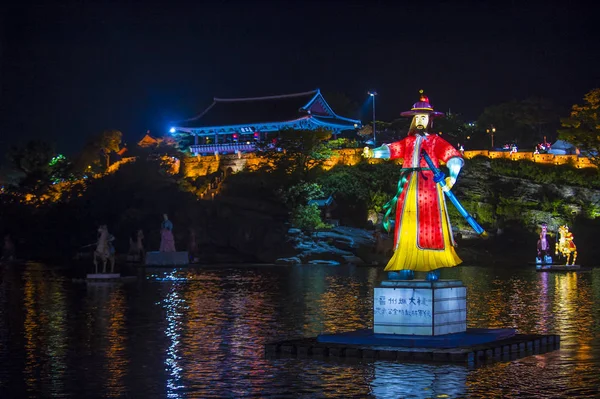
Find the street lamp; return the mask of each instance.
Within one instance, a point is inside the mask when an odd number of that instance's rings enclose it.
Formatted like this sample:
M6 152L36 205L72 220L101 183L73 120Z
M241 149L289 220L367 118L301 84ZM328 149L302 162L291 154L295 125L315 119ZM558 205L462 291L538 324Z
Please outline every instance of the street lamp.
M491 128L486 130L487 133L490 134L491 138L491 145L493 151L494 149L494 134L496 130L495 127L491 126Z
M369 91L368 93L373 99L373 113L372 111L373 119L373 142L375 146L376 144L376 132L375 113L375 97L377 94L377 92L375 91Z

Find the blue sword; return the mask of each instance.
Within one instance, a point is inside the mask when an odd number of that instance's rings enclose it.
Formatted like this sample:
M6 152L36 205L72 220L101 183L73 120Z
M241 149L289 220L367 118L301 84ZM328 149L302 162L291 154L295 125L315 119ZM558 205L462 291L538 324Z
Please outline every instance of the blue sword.
M422 150L422 156L434 174L433 178L435 182L441 186L442 190L460 213L470 225L481 237L485 238L489 237L487 233L465 209L446 184L445 180L446 176L440 169L436 167L431 159L425 150Z

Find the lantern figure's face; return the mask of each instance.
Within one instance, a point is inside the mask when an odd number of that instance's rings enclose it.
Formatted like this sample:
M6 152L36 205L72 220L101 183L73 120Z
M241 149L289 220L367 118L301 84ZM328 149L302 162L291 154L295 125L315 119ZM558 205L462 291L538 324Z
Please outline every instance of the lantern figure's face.
M547 231L547 225L542 225L542 234L545 235L546 235Z
M415 120L415 124L416 128L420 130L424 130L428 126L429 120L429 115L427 114L417 114L414 116Z

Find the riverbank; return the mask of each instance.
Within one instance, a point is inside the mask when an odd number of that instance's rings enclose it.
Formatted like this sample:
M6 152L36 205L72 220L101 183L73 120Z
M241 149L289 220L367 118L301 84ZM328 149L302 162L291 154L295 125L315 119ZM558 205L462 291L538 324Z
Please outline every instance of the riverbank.
M287 248L285 257L278 257L276 252L263 254L263 259L256 259L228 246L201 247L194 263L200 265L241 264L327 264L386 265L393 253L392 248L393 244L391 235L373 230L342 226L338 226L330 229L309 233L291 227L284 238L278 238ZM528 232L505 231L500 234L492 233L485 239L468 231L459 231L457 235L457 245L456 250L464 265L505 265L526 264L535 260L537 237ZM55 254L48 256L28 256L27 248L19 247L17 253L18 259L51 264L93 264L93 248L91 247L84 252ZM593 260L592 253L586 249L578 255L578 263L589 265ZM116 253L117 264L131 263L126 252ZM590 245L584 236L579 236L577 241L583 249Z

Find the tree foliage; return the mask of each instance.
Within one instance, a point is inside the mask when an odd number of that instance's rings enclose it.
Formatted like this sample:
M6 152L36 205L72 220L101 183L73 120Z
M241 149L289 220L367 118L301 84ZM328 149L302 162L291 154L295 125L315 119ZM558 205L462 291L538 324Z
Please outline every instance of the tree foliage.
M463 118L460 114L449 114L451 113L445 115L445 117L435 119L433 130L434 133L441 133L444 139L445 139L454 145L460 144L464 146L468 144L468 148L472 148L483 147L485 144L484 138L476 135L474 131L474 127L465 122Z
M358 130L357 134L364 139L368 139L372 137L373 133L373 128L371 124L365 124L367 125L363 125L363 127Z
M467 161L467 164L475 166L477 164L488 164L492 171L498 175L507 176L531 180L534 183L545 185L549 184L575 186L593 189L600 189L600 176L596 168L578 168L572 165L567 164L561 165L554 165L534 162L527 160L521 160L517 162L504 158L488 159L487 157L477 156Z
M259 149L264 157L268 160L271 170L287 175L293 181L309 181L310 174L313 169L324 164L333 154L331 147L328 142L332 135L330 131L322 129L316 130L302 130L286 129L278 132L275 144L271 143L265 142L259 144Z
M392 162L388 162L372 165L365 162L354 166L340 165L335 167L319 176L317 181L321 186L325 196L333 195L338 205L337 209L344 223L355 226L363 226L366 222L369 211L381 212L384 204L390 200L397 189L397 184L401 168Z
M488 129L495 128L494 139L494 146L499 147L508 143L515 143L519 145L533 148L535 145L543 140L543 136L555 131L558 124L557 111L556 107L549 101L541 98L532 98L521 101L512 101L497 105L485 108L483 114L478 118L477 124L480 129L480 133L484 133Z
M582 105L576 104L572 106L572 109L569 117L561 119L561 123L562 129L559 129L559 138L568 142L574 145L584 152L595 164L600 166L600 114L600 88L589 91L584 97L584 102Z
M68 180L73 180L74 178L72 171L72 165L71 161L62 154L58 154L51 159L49 163L50 171L50 178L52 183L57 183Z
M521 118L521 122L533 132L533 136L536 142L541 142L546 134L554 132L558 126L560 119L556 117L561 113L557 106L547 99L538 97L531 97L521 102L522 109Z
M110 154L119 151L122 139L122 133L117 130L106 130L101 133L93 136L89 138L81 151L76 158L75 163L75 170L81 174L88 173L97 173L106 170L110 165Z
M321 213L319 208L315 203L310 205L300 205L294 209L292 214L291 221L293 226L305 231L312 231L328 227L328 225L323 222L321 217Z
M195 139L194 135L183 132L177 132L173 135L173 139L175 143L176 148L183 153L190 153L190 146L195 145Z
M16 146L12 147L8 154L8 158L14 167L26 174L34 173L43 170L49 172L50 166L50 162L55 154L53 146L46 142L38 140L31 140L23 146Z
M22 190L38 194L45 190L50 183L52 172L52 168L50 164L55 154L54 147L44 141L36 140L32 140L21 146L13 146L6 156L15 169L22 173L22 177L19 182L19 186Z
M294 209L301 205L306 205L311 200L323 198L325 194L319 184L302 181L298 184L291 186L286 189L282 190L280 197L282 200L289 208Z

